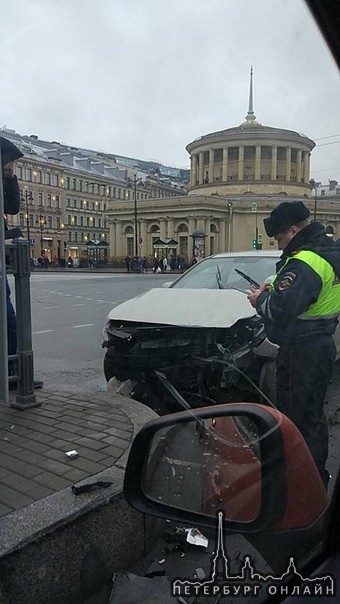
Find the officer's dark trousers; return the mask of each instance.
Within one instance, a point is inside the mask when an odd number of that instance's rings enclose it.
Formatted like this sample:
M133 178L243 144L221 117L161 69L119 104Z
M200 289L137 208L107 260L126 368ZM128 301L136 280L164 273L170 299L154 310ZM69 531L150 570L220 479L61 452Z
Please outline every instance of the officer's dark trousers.
M294 422L302 434L310 450L326 487L328 483L329 475L325 467L328 455L328 425L323 406L328 385L332 375L336 351L332 335L319 335L291 344L281 346L277 358L277 376L276 380L277 392L277 407Z

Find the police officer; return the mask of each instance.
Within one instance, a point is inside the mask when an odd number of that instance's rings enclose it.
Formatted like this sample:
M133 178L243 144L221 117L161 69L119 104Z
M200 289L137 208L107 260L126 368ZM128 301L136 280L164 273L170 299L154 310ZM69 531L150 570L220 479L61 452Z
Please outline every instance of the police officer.
M330 478L325 466L328 455L328 427L323 408L328 384L331 378L335 357L335 347L333 339L340 311L340 247L327 237L323 224L316 222L309 224L310 211L301 201L280 203L263 222L268 237L274 237L283 253L276 267L276 273L270 285L264 284L258 289L252 288L248 298L251 304L264 319L267 337L280 346L277 359L276 382L277 407L295 423L304 437L326 487Z

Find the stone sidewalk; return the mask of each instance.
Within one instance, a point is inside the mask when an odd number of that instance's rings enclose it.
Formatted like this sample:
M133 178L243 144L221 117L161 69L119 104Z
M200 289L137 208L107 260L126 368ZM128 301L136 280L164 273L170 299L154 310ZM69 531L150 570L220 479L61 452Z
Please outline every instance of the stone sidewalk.
M36 399L42 406L26 410L18 410L0 403L0 517L16 511L111 467L127 450L133 438L133 424L123 409L124 405L117 396L114 400L105 392L89 396L85 395L53 392L44 389L35 391ZM70 459L65 453L75 449L79 455Z

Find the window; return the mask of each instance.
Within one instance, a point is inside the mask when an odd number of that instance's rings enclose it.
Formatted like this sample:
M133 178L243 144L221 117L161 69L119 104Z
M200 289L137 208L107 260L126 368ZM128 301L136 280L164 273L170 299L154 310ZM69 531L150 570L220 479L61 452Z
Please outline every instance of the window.
M68 225L71 225L71 215L68 215Z
M40 192L38 194L38 204L39 206L43 206L43 194L44 193Z
M76 190L77 188L77 180L74 178L73 177L72 186L73 190Z
M77 242L78 240L78 234L76 231L74 234L74 241Z
M81 191L82 193L83 189L83 181L81 180L79 180L79 191Z
M66 204L68 208L69 207L71 206L71 198L68 197L66 200Z
M98 228L101 228L101 220L102 219L98 218Z
M52 229L52 217L50 216L48 216L48 228L51 229Z
M61 229L61 225L60 218L58 215L56 218L56 222L57 230L60 230Z
M38 172L38 183L41 184L42 182L42 172L40 169Z
M28 181L32 181L32 170L29 168L27 168L26 171L26 180Z
M68 176L66 179L66 188L69 189L70 189L70 179Z
M56 195L55 198L55 208L60 209L60 199L59 195Z
M47 197L47 205L48 207L52 207L52 198L50 194L48 194Z
M82 215L80 218L80 225L83 226L83 221L84 223L83 217Z
M22 228L24 225L24 215L25 214L21 213L19 215L19 224Z
M50 185L51 185L51 175L48 171L45 176L45 184Z
M74 225L77 226L77 216L74 216L73 222L74 220Z
M18 179L22 179L22 168L21 166L17 166L16 171L16 172Z
M54 186L58 187L59 185L59 176L60 175L56 174L54 176Z
M77 199L73 199L73 208L77 208L78 206Z
M71 243L72 239L72 232L68 232L68 239Z

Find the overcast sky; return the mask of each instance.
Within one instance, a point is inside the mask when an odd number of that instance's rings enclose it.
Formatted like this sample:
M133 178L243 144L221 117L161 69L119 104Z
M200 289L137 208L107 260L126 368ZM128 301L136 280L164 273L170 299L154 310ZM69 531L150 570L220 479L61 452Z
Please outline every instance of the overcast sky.
M1 1L0 26L2 54L0 72L0 124L24 134L36 134L41 138L147 160L152 159L178 167L189 166L189 157L184 147L194 139L207 133L239 125L243 121L248 109L249 79L250 65L254 67L254 111L258 121L264 125L296 130L315 140L318 146L312 153L312 177L326 184L331 177L340 181L340 83L339 72L319 32L302 0L16 0L15 4Z

